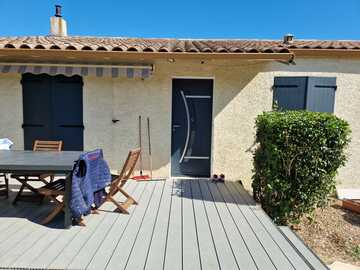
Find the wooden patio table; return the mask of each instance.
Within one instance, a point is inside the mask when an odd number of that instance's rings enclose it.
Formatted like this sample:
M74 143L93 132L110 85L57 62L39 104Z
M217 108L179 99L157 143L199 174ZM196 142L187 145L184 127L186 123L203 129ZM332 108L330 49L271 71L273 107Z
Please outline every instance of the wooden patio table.
M64 175L66 176L64 203L65 203L64 216L64 228L70 228L72 223L72 219L70 211L71 181L71 173L75 162L83 152L77 151L48 152L28 151L14 150L6 151L0 151L0 173L29 174L40 173L38 174L48 173Z

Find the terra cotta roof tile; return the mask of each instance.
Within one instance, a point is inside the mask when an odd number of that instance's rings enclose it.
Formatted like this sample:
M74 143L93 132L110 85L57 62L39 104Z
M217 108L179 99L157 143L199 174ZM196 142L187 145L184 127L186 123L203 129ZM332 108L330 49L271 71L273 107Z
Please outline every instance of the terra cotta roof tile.
M231 39L227 40L195 39L174 39L152 38L127 38L71 36L64 37L52 36L26 36L24 37L0 37L0 49L42 49L103 51L152 52L156 52L199 53L288 53L292 50L296 49L353 50L360 50L360 41L343 41L339 40L335 41L309 40L295 40L287 45L281 40L241 40Z

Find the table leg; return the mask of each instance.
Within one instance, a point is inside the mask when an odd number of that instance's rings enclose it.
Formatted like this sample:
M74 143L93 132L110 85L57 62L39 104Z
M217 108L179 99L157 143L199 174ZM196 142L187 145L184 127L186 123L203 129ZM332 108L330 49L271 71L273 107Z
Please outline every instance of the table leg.
M16 177L14 178L21 183L21 186L13 202L13 205L16 205L19 200L25 200L25 198L29 198L27 199L30 200L33 198L38 198L42 203L43 196L39 194L38 189L32 186L27 182L39 181L36 179L29 179L28 176L24 176L24 178ZM35 194L32 195L23 195L23 192L25 188L26 188Z
M67 174L66 177L65 186L64 207L64 227L67 229L71 227L72 223L72 218L70 209L71 191L72 183L72 179L71 174Z

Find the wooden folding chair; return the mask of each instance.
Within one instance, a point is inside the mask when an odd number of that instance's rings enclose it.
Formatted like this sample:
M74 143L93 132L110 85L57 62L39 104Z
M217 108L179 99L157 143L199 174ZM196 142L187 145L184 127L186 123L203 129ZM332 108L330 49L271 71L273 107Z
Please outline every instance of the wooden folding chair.
M6 174L2 174L1 172L0 177L4 179L4 183L0 183L0 196L5 196L6 200L9 196L9 185L8 178Z
M62 151L63 143L60 139L60 141L49 141L35 140L33 147L33 151L53 151L58 152ZM39 176L39 180L44 182L45 178L50 177L50 181L51 183L54 179L54 175L44 174L43 174Z
M63 143L62 141L49 141L35 140L33 147L33 151L62 151Z
M51 200L54 201L55 205L54 209L53 209L47 217L41 221L41 224L46 224L50 222L54 217L62 211L64 210L64 203L63 199L65 194L65 179L60 179L49 183L43 187L38 189L38 193ZM60 199L58 198L61 197Z
M14 174L10 176L16 179L17 180L22 184L12 204L16 204L18 200L24 199L28 197L33 198L34 196L25 196L24 197L23 192L25 188L29 190L34 193L36 198L38 194L38 190L28 183L28 182L39 181L43 182L44 184L48 184L49 182L45 179L50 176L50 181L51 183L54 179L54 175L48 174L36 174L22 175ZM61 151L63 146L63 142L61 141L49 141L35 140L33 147L33 151ZM42 196L38 199L42 200Z
M64 211L65 203L64 204L65 187L65 183L66 179L60 179L49 183L43 187L38 189L39 194L43 195L45 199L46 198L55 203L55 206L48 216L43 219L40 223L43 225L45 225L52 221L60 212ZM85 226L85 224L82 218L81 218L77 220L79 226ZM92 212L97 214L97 212L96 211Z
M130 178L135 168L136 164L139 159L141 151L140 149L133 149L135 150L130 150L126 160L122 169L120 175L112 175L112 183L111 181L109 192L107 193L105 201L110 201L116 205L117 209L122 213L129 214L127 208L133 204L138 204L135 199L124 190L123 187ZM120 203L115 199L115 195L119 192L122 193L126 198L125 202Z
M111 181L109 192L108 192L104 201L110 201L114 203L118 210L122 213L129 214L127 208L133 204L137 204L136 200L123 189L123 187L130 178L134 170L140 155L140 149L136 149L130 151L123 167L121 171L120 175L112 175L112 183ZM63 200L65 192L65 179L59 179L46 185L38 190L39 193L49 199L55 202L55 207L47 217L41 221L41 224L45 224L49 223L52 219L64 209L64 202ZM114 197L118 192L122 193L126 198L126 199L123 203L119 203ZM84 222L80 218L79 225L85 226ZM91 213L98 213L94 208Z

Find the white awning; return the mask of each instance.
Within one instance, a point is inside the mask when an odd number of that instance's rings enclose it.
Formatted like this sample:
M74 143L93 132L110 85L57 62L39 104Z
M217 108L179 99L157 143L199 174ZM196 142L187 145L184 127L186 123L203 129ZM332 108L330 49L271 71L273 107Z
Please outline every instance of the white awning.
M60 74L68 76L78 75L83 76L89 76L105 77L105 76L114 78L118 77L131 78L142 78L144 79L150 77L153 71L153 65L143 66L135 66L127 65L129 66L117 65L83 65L61 64L51 64L29 63L0 63L0 73L17 73L21 74L26 73L41 74L43 73L51 75L56 75Z

